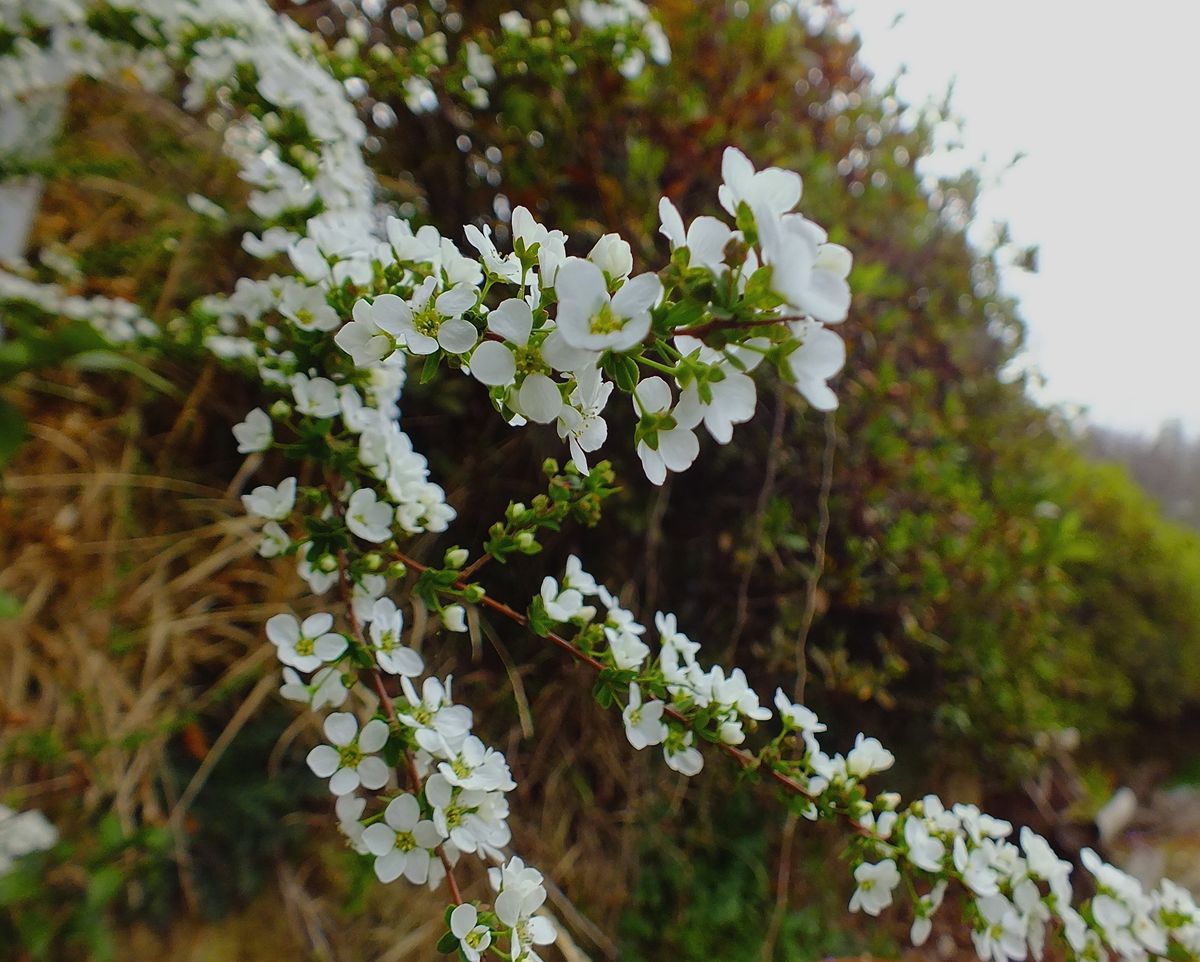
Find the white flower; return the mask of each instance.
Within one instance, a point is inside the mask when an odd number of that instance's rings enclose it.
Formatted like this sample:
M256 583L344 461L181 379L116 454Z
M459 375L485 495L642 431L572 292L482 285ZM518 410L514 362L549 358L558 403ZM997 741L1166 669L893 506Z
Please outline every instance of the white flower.
M848 754L846 760L848 773L858 778L864 778L874 773L884 771L892 767L895 760L894 754L884 748L876 738L863 736L860 732L856 737L855 746Z
M392 333L412 353L419 356L432 354L440 348L450 354L462 354L470 350L478 340L478 333L473 324L462 317L462 313L476 305L476 291L469 284L461 283L433 298L433 293L438 282L430 276L417 288L409 303L397 298L380 304L384 297L376 298L371 318L376 325Z
M381 294L371 302L361 298L354 305L352 311L353 320L342 327L334 337L335 343L351 356L356 366L364 367L387 358L395 349L397 341L404 330L400 321L407 306L402 299L392 294Z
M352 493L347 504L346 513L346 523L351 532L364 540L374 543L381 543L389 540L392 536L391 528L394 518L394 509L390 504L380 501L375 491L369 488L361 488Z
M526 866L520 858L513 857L501 868L489 868L489 880L498 893L495 902L495 911L501 922L513 930L512 958L519 960L534 960L538 958L531 947L555 942L556 932L550 919L535 914L547 898L542 874L535 869Z
M276 521L267 521L261 531L262 539L258 547L258 554L264 558L272 558L284 553L290 547L290 541L285 531Z
M911 927L910 936L912 943L915 947L920 947L926 942L932 930L932 916L941 905L948 885L947 880L940 880L935 885L929 895L920 897L914 907L914 920Z
M466 789L486 792L497 791L510 791L515 788L507 762L502 754L487 746L475 735L467 735L455 748L443 737L426 732L419 732L419 744L436 757L448 759L439 763L438 770L450 785Z
M632 681L629 686L629 702L623 712L623 716L627 737L631 745L639 751L646 747L660 744L666 737L668 729L666 725L661 719L666 706L663 702L655 700L642 704L640 688Z
M366 804L366 800L354 794L348 794L337 797L335 804L335 813L338 820L338 828L347 839L354 850L360 854L369 854L362 837L364 830L361 820Z
M569 346L596 351L626 351L640 343L649 333L652 309L662 295L661 283L656 275L644 274L631 278L610 298L603 272L591 262L577 258L568 258L559 270L555 282L559 303L557 318L558 331Z
M566 587L560 590L557 582L552 576L546 576L543 580L540 591L540 596L547 614L556 622L567 623L575 619L590 621L595 614L595 607L583 605L583 596L577 589Z
M560 230L549 230L535 221L528 209L523 206L519 206L512 211L511 226L515 247L518 241L523 245L525 251L530 251L536 244L540 282L544 286L553 287L558 269L566 259L566 235Z
M430 775L425 784L425 798L433 808L433 820L441 835L450 839L452 846L461 852L478 854L498 860L502 857L497 849L510 841L511 837L506 821L508 809L503 793L463 789L450 785L441 772Z
M269 448L272 442L272 423L270 417L258 407L248 413L243 421L235 425L232 430L235 437L238 442L237 452L243 454L263 451Z
M789 215L779 218L759 208L755 208L755 220L764 262L771 266L771 287L787 304L821 322L837 324L846 318L851 301L851 292L846 279L852 264L852 257L849 251L839 245L825 243L827 234L820 227L799 215Z
M588 464L586 454L599 449L607 438L608 430L607 424L601 415L613 390L613 384L604 381L598 368L593 367L577 372L575 386L567 404L563 406L559 414L557 428L560 437L568 440L573 462L582 474L588 472Z
M844 342L838 335L819 324L811 321L792 322L792 330L801 341L801 345L789 355L787 360L792 378L800 392L813 407L822 411L834 410L838 405L838 398L825 382L840 371L845 363L846 351Z
M744 373L729 371L722 380L709 382L708 386L711 396L709 401L703 401L698 385L693 382L683 389L675 417L684 422L698 422L702 419L711 436L719 443L726 444L732 439L733 425L747 422L753 418L756 408L756 388L754 380Z
M386 744L388 737L388 725L380 719L370 720L359 733L357 718L348 712L335 712L328 716L324 725L324 732L330 744L316 746L308 753L307 762L313 773L322 778L330 778L330 790L335 795L344 795L354 791L361 785L372 790L382 788L388 781L389 773L387 765L375 754Z
M282 663L301 671L310 672L341 657L349 644L343 635L331 632L334 617L327 613L318 613L306 618L302 624L294 616L285 613L273 616L266 622L266 632L269 640L276 646L278 657Z
M408 677L401 677L401 686L408 704L397 706L397 719L414 729L431 731L452 744L461 741L469 732L472 722L472 713L468 707L452 704L450 692L452 679L449 675L444 684L439 679L431 677L425 679L420 697Z
M567 560L562 583L564 587L574 588L587 598L598 594L598 588L595 578L583 569L580 559L575 555L570 555Z
M723 156L722 169L723 183L719 189L719 198L722 205L731 215L737 216L739 204L746 202L756 214L760 209L778 217L793 209L799 201L802 191L802 181L798 173L771 166L757 173L752 163L741 150L731 146L726 148Z
M314 594L322 594L330 589L338 581L337 560L328 554L318 559L310 560L309 555L312 546L312 542L305 542L297 552L297 572L307 583Z
M316 418L329 418L337 416L341 410L340 398L337 387L331 380L323 377L308 378L305 374L296 374L291 378L290 383L298 412Z
M900 883L901 877L893 859L887 859L875 864L863 862L854 869L854 877L858 885L849 902L849 911L860 911L875 917L892 904L894 890Z
M908 849L907 856L910 862L920 868L932 873L939 873L942 869L942 864L945 854L945 845L941 840L931 835L927 825L923 819L911 814L905 819L904 836Z
M341 671L331 665L317 670L308 683L304 682L294 669L284 666L282 673L284 682L279 693L286 699L305 703L315 710L328 706L339 707L346 701L349 691L345 684Z
M963 835L957 835L954 839L952 850L954 865L966 885L978 896L985 897L996 895L999 891L997 875L990 863L987 851L983 848L976 848L968 852Z
M697 775L703 768L703 755L692 745L694 734L689 730L684 733L680 740L669 736L664 743L664 758L668 767L679 773L689 777Z
M1026 827L1022 827L1020 834L1020 842L1028 863L1028 867L1031 874L1046 881L1059 902L1069 904L1071 900L1072 892L1069 880L1072 870L1071 863L1060 859L1046 840Z
M978 955L983 962L1005 962L1009 960L1024 960L1028 953L1025 934L1025 928L1013 906L1003 895L995 894L978 898L976 904L985 924L985 928L972 932L972 938Z
M521 280L522 266L516 254L500 255L491 238L490 228L480 229L474 225L469 224L464 226L464 232L468 241L480 254L488 273L511 283L517 283Z
M509 400L514 409L535 423L549 423L557 418L564 405L558 385L548 375L550 367L537 347L529 344L533 321L531 309L523 299L509 298L488 314L488 330L503 337L504 341L486 340L475 349L470 361L472 375L489 386L508 387L516 382L518 371L525 372L516 397Z
M496 78L496 73L492 57L481 50L478 44L473 41L468 41L465 45L466 53L466 65L469 74L482 85L487 86L494 82Z
M441 619L445 628L450 631L455 632L465 632L467 629L465 608L461 605L455 604L444 608L441 613Z
M501 27L504 32L524 37L529 37L531 32L531 23L519 11L513 10L500 14L499 19Z
M337 314L327 302L325 292L320 288L297 284L291 284L286 288L278 310L301 329L307 331L330 331L338 327L340 322Z
M382 670L390 674L417 677L423 670L423 663L419 654L411 648L402 645L400 641L403 624L403 614L389 598L381 598L375 602L371 613L369 633L377 662Z
M402 794L393 799L385 809L383 822L377 822L367 827L362 833L363 844L375 858L374 869L377 876L384 883L391 882L402 875L415 885L424 884L428 879L432 851L440 844L441 838L432 821L422 819L419 801L412 794Z
M699 407L693 406L690 410L680 405L672 414L675 426L656 430L650 439L638 441L637 452L648 480L657 485L663 484L667 471L680 472L685 470L692 464L699 452L699 443L692 429L699 423L702 413ZM672 400L670 388L662 378L655 376L641 381L634 391L634 409L641 416L666 415L670 409Z
M457 906L450 915L450 930L460 942L460 950L469 962L478 962L493 940L491 930L484 925L478 923L478 911L472 903L464 903Z
M798 703L793 703L784 693L781 688L777 688L774 698L774 703L782 721L791 728L804 732L819 733L827 730L827 726L819 721L817 715L805 706Z
M719 276L725 271L724 250L734 233L726 224L714 217L702 216L695 219L685 232L683 221L678 211L668 198L662 197L658 205L661 223L660 233L668 239L672 250L686 248L689 253L689 266L704 267Z
M624 629L605 627L605 633L615 665L619 668L625 670L640 669L650 652L649 647L641 641L638 635Z
M278 521L284 520L291 514L295 501L297 482L295 476L284 479L277 487L266 485L257 487L248 495L243 495L241 499L247 513L253 516Z
M36 852L51 849L58 841L58 831L42 812L35 810L19 812L0 804L0 876L4 873L13 860Z

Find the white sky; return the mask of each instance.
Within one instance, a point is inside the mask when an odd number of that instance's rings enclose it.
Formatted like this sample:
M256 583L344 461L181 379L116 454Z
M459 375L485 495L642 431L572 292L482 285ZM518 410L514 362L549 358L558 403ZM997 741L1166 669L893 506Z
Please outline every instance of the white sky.
M1029 361L1046 377L1043 400L1086 406L1098 423L1153 431L1164 419L1181 418L1194 434L1200 429L1200 229L1200 72L1196 44L1200 34L1200 0L1146 0L1139 4L1057 0L843 0L862 38L864 59L882 81L909 67L898 89L909 104L941 99L951 78L957 78L952 107L965 122L963 162L986 156L986 169L998 173L1018 150L1026 159L985 190L979 213L985 222L1008 219L1016 242L1040 246L1040 274L1009 273L1005 290L1019 297L1029 332Z

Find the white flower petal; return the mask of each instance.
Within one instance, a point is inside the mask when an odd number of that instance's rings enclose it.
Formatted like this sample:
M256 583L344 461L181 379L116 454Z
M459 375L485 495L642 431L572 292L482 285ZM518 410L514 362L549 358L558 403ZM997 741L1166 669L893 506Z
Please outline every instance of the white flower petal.
M358 731L358 724L354 715L346 712L337 712L329 715L324 724L324 732L331 744L339 747L349 745L354 739Z
M306 761L311 771L320 778L327 778L334 774L340 763L340 758L336 750L327 745L320 745L315 747L308 753Z
M343 768L334 773L329 785L331 793L337 796L347 795L356 790L361 783L359 775L354 769Z
M372 719L364 727L360 735L358 744L361 751L370 753L377 752L386 744L388 737L388 725L380 719Z
M412 831L420 819L420 805L414 795L404 794L397 797L390 802L385 811L385 820L394 830L407 832Z
M517 401L521 413L534 422L544 424L550 423L556 419L563 407L562 397L557 384L544 374L534 374L527 377L519 389Z
M662 294L662 284L656 274L645 273L634 277L630 278L612 298L612 306L615 313L621 317L636 318L655 307Z
M388 783L389 771L385 762L376 756L371 756L362 760L356 769L356 781L360 781L365 788L373 790L381 788Z
M470 364L471 374L482 383L492 386L504 386L514 382L516 371L516 363L512 351L503 344L496 341L484 341L475 350L471 357Z
M439 330L437 343L446 351L453 354L462 354L470 350L478 341L478 331L472 323L463 318L453 318L442 323Z
M522 298L509 298L488 314L487 326L489 330L499 334L512 344L519 346L527 344L532 330L533 320L531 308Z
M385 856L394 849L396 833L384 823L374 823L364 829L361 837L364 845L371 854L377 856Z

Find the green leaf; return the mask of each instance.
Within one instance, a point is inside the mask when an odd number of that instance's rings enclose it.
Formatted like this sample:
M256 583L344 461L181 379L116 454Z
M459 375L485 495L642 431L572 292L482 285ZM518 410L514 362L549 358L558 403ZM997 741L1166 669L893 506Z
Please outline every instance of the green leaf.
M15 618L20 614L23 606L21 600L8 592L0 591L0 620Z
M10 462L26 439L28 433L25 419L15 405L0 398L0 468Z
M132 375L156 391L181 401L186 395L170 382L144 365L125 355L109 350L91 350L76 354L71 360L70 364L83 370L105 372L118 372Z

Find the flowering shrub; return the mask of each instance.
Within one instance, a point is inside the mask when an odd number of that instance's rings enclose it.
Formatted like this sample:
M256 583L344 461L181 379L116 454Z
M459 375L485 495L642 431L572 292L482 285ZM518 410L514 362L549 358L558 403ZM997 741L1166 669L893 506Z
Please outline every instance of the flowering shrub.
M340 829L355 850L370 857L378 880L446 888L448 903L440 949L473 961L487 955L533 961L557 933L541 909L547 895L544 876L510 851L508 796L516 787L506 758L473 733L473 712L454 701L452 679L426 674L423 657L405 642L406 611L433 612L447 635L471 631L483 613L509 619L595 672L595 699L619 711L632 749L655 748L673 771L695 777L714 755L775 786L792 813L845 827L856 887L848 908L877 917L900 896L911 903L913 943L923 944L950 885L958 888L982 960L1041 958L1051 932L1071 958L1200 957L1200 909L1169 881L1152 892L1087 850L1083 859L1098 894L1073 900L1070 867L1037 835L965 805L867 788L895 759L877 738L860 733L845 756L822 749L823 722L779 689L768 699L752 689L742 669L708 665L672 614L655 611L651 630L573 556L518 608L489 594L480 571L540 553L542 533L570 524L597 526L617 482L610 463L596 459L605 444L630 444L653 485L689 468L700 454L700 429L722 445L756 412L756 377L769 370L819 411L838 406L830 381L846 361L836 329L849 313L851 254L797 209L803 190L798 173L755 163L735 146L724 150L719 198L725 217L686 217L665 197L656 210L671 256L655 270L637 271L631 245L609 232L579 257L566 233L519 206L510 212L508 238L466 223L466 245L375 204L361 118L373 71L401 81L407 109L420 115L448 98L461 109L486 109L489 85L528 66L569 76L586 50L629 78L669 55L661 29L637 0L582 3L543 21L508 12L490 34L462 40L451 58L446 35L391 18L415 42L400 58L357 17L332 51L261 3L133 0L80 4L64 0L6 7L0 25L0 93L18 103L86 74L166 91L181 70L184 106L207 111L251 191L247 204L259 224L241 243L254 258L286 256L290 273L242 280L159 327L126 300L74 298L15 269L0 275L0 297L25 311L86 321L113 344L165 343L202 349L255 384L262 401L232 429L241 454L275 452L294 469L242 496L246 512L261 523L260 556L291 558L322 609L305 617L276 613L263 629L281 664L282 696L324 715L324 742L308 752L308 768L327 783ZM424 456L401 426L399 395L409 376L425 381L456 373L471 378L507 425L557 433L562 453L544 464L545 491L509 505L478 549L450 546L435 564L416 557L415 538L449 531L456 517ZM463 901L454 870L468 856L486 861L495 897L489 905ZM633 438L609 439L607 417L619 401L633 412ZM207 216L225 216L219 205L197 196L192 207Z

